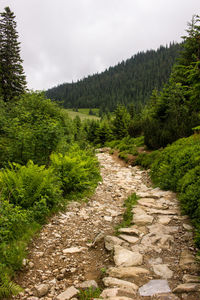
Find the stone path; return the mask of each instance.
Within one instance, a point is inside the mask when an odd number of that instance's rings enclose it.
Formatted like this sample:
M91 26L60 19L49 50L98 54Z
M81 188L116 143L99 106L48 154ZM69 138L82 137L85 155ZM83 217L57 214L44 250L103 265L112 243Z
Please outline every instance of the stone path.
M25 270L17 275L16 281L25 288L25 292L13 298L35 300L39 299L50 300L66 300L76 297L79 287L84 288L98 285L103 287L102 298L113 300L143 299L172 300L182 299L195 300L200 299L200 281L198 276L200 268L195 259L195 250L192 238L192 229L187 216L181 216L177 200L174 193L147 186L147 172L141 170L137 167L126 167L117 162L106 152L101 152L97 154L100 162L103 181L97 188L94 196L86 203L73 203L69 205L67 211L52 218L51 222L44 227L39 237L32 242L29 259L24 261ZM133 226L121 229L118 238L114 234L114 226L120 222L123 211L123 201L133 192L140 196L138 203L133 209ZM106 271L106 277L101 270Z

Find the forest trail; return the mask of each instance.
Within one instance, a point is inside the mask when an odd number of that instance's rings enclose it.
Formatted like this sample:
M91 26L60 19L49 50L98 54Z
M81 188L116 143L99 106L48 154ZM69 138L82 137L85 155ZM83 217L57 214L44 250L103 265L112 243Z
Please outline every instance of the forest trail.
M97 284L101 287L104 281L104 289L101 297L113 300L143 299L172 300L182 299L187 300L200 300L200 281L198 276L200 268L195 259L195 250L192 229L187 216L181 216L175 193L152 188L148 179L148 173L137 167L126 166L115 160L105 151L100 151L97 155L100 162L103 182L99 184L94 195L87 202L81 203L73 202L69 204L65 213L61 213L53 217L48 224L44 226L39 236L35 238L30 248L29 258L24 262L25 266L23 271L18 274L16 281L26 290L12 299L45 300L66 300L76 297L78 288ZM138 204L134 207L133 226L121 230L121 234L117 238L114 233L114 227L121 221L124 210L123 205L125 199L134 192L140 197Z

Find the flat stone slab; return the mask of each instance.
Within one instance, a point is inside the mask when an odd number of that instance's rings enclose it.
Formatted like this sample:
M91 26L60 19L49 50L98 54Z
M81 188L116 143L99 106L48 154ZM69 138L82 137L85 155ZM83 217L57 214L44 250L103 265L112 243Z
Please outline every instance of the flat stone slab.
M170 293L171 291L167 280L151 280L146 284L139 288L139 292L140 296L152 296L156 294L166 293Z
M110 287L125 287L130 288L134 291L137 291L138 290L138 286L133 283L132 283L128 281L123 280L111 277L105 277L103 280L104 285Z
M78 291L74 286L69 287L67 290L66 290L60 294L56 297L56 300L68 300L70 299L79 293L79 289Z
M143 256L138 252L134 252L126 249L120 246L114 246L114 261L116 266L121 266L128 267L141 265L143 262Z
M163 216L159 216L158 219L158 223L162 224L163 225L168 225L172 219L172 216L169 216L165 215Z
M182 282L189 283L200 283L200 276L193 275L187 274L185 274L182 279L184 281Z
M98 285L96 281L94 280L87 280L89 281L85 281L77 285L76 287L80 288L84 290L90 288L92 288L97 289L98 287Z
M146 214L137 214L133 216L133 221L131 221L137 225L147 225L152 224L154 218L153 217Z
M194 255L190 252L186 250L182 251L179 264L182 270L191 270L195 271L199 269L199 265L196 260Z
M68 254L79 253L85 250L87 248L83 247L70 247L72 248L67 248L63 250L63 254Z
M169 279L173 277L173 270L172 272L166 264L156 264L158 265L153 265L153 269L154 273L164 279Z
M160 209L148 208L146 209L149 214L155 214L170 215L179 215L180 213L181 212L177 210L167 209Z
M108 288L104 289L100 296L102 298L108 298L110 299L112 297L119 297L121 298L123 294L123 298L125 296L131 297L131 299L135 299L132 297L135 297L136 293L136 291L131 288L125 287L116 287L114 288Z
M190 225L186 223L183 223L183 227L184 229L189 231L193 230L193 227Z
M121 245L123 242L124 241L118 238L119 237L111 236L106 236L104 239L105 243L105 247L108 251L112 251L113 250L115 245Z
M145 206L149 208L160 209L167 209L169 206L162 202L158 200L157 201L153 198L141 198L143 199L139 199L137 203L143 206Z
M123 234L120 234L119 237L124 240L132 244L134 244L138 242L139 240L139 238L127 235Z
M139 267L113 267L108 270L108 272L109 276L119 278L135 278L141 276L148 275L150 273L149 270Z
M173 291L175 293L183 293L196 292L200 291L200 284L196 283L183 283L185 284L181 284L176 287Z
M132 235L140 236L141 234L141 232L135 228L130 227L128 228L120 228L117 230L121 233L124 233Z

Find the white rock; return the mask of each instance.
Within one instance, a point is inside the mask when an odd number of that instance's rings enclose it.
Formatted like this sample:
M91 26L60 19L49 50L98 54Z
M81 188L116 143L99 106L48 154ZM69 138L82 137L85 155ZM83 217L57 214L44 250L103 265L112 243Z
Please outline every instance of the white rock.
M98 287L98 285L95 280L87 280L89 281L85 281L80 284L77 285L77 287L83 289L83 290L88 288L92 288L91 287L95 289L99 288Z
M185 274L182 279L184 281L182 282L189 283L200 283L200 277L198 276L187 274Z
M106 236L104 239L105 243L105 247L108 251L112 251L113 250L115 245L121 245L123 242L124 241L114 236Z
M163 225L168 225L171 220L172 220L171 216L166 216L168 215L164 216L159 216L158 218L158 222Z
M183 228L186 230L191 231L193 228L191 225L184 223L183 224Z
M112 222L112 216L104 216L104 220L108 222Z
M67 290L66 290L60 294L56 297L56 300L68 300L70 299L79 293L79 289L78 291L74 286L69 287Z
M200 291L200 284L196 283L183 283L185 284L181 284L176 287L173 291L173 292L178 293L184 293L195 292Z
M167 280L151 280L146 284L139 288L139 292L140 296L152 296L156 294L166 293L170 293L171 291L168 284Z
M133 283L115 278L111 277L105 277L104 279L103 277L103 282L105 286L112 287L125 287L133 289L133 291L137 291L138 290L138 286Z
M110 277L123 278L135 278L141 275L145 275L149 274L149 270L139 267L113 267L108 270L108 273Z
M83 251L87 248L83 247L70 247L72 248L67 248L63 250L63 254L67 254L70 253L68 254L78 253Z
M138 242L139 240L139 238L127 235L123 234L121 234L118 236L122 239L123 239L128 242L132 244L134 244Z
M116 266L125 266L125 267L141 265L143 262L143 256L138 252L133 252L124 248L120 246L114 246L114 259Z
M132 235L140 236L141 234L141 232L137 229L133 227L129 227L127 228L119 228L118 231L122 233L126 233Z
M132 221L134 224L143 226L144 225L152 224L154 218L153 217L146 214L140 214L142 215L135 214L133 217L133 221Z
M158 265L153 265L153 270L155 274L160 276L160 277L164 279L168 279L172 278L173 274L173 273L168 267L166 264L156 264Z
M36 295L36 296L40 297L45 296L48 292L50 288L51 287L47 284L41 284L34 287L34 288Z

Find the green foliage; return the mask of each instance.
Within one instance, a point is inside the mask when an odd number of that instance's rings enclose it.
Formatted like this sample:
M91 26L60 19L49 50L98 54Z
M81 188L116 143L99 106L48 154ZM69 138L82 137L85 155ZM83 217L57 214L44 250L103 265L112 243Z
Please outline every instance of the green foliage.
M26 164L30 159L39 164L44 164L48 162L50 153L56 150L60 142L66 139L69 143L72 138L72 133L73 135L72 125L67 117L63 115L62 110L54 103L49 100L46 100L43 94L39 93L30 93L20 97L20 98L15 105L9 104L4 108L4 113L5 117L2 121L2 125L0 133L0 144L2 147L0 150L0 164L4 165L9 161L14 161L21 164Z
M128 129L130 121L130 115L125 107L126 106L118 105L117 108L114 113L114 118L112 122L112 129L114 136L116 139L120 139L125 137L128 136Z
M3 265L0 264L0 299L8 298L12 295L16 295L23 291L23 289L14 283L15 282L10 281L10 279L7 274L3 273L5 272L5 268L4 270Z
M101 293L102 292L100 288L95 288L91 287L85 290L80 290L79 294L77 296L79 300L90 300L95 298L99 298Z
M153 164L151 172L153 181L157 184L164 189L170 189L177 192L178 181L184 176L186 172L198 165L200 161L200 139L194 135L190 137L181 139L177 141L170 146L166 147L161 153Z
M0 172L0 186L1 194L4 199L9 199L9 202L15 205L15 206L19 206L25 209L31 209L34 211L40 210L42 206L44 211L46 206L46 212L48 212L48 208L51 209L58 204L61 198L60 186L59 179L54 174L54 170L51 168L47 169L43 166L34 165L32 161L29 161L26 166L22 166L16 163L10 164L10 168L6 168L6 169Z
M183 49L177 63L173 68L168 84L166 84L160 94L154 91L151 100L147 105L142 114L143 124L145 139L145 143L149 148L156 149L167 145L182 137L186 137L192 135L192 128L197 126L200 122L200 67L199 69L200 63L199 51L200 43L199 39L200 31L200 19L198 16L194 16L191 23L187 31L189 36L184 37Z
M27 214L26 210L24 210L18 206L15 206L8 201L6 200L1 200L0 205L0 243L7 242L12 240L17 239L23 235L26 228L30 225L30 221Z
M138 198L138 196L134 193L128 197L124 202L125 211L123 215L123 219L121 223L120 224L116 226L116 232L118 235L118 229L121 228L129 227L131 224L133 219L133 215L132 210L135 205L136 205Z
M200 247L200 165L200 135L193 135L192 137L186 138L181 139L175 142L171 145L165 148L157 157L152 165L151 173L153 181L163 189L170 189L179 193L178 196L180 200L182 211L190 216L196 228L196 242L198 247Z
M145 152L143 153L139 153L139 154L136 159L135 162L136 165L139 165L146 169L151 168L151 167L155 160L156 159L158 158L161 152L160 150L156 150L154 151L149 153Z
M65 155L54 153L50 156L51 162L51 166L53 170L59 177L62 183L62 189L64 194L76 191L80 191L89 190L95 188L97 183L100 179L98 164L97 158L94 155L91 150L86 151L82 150L76 145L72 147Z
M126 161L128 161L128 154L131 155L135 156L138 155L137 147L142 146L144 138L142 137L135 138L131 138L129 135L121 140L112 140L111 142L107 142L105 146L110 147L114 149L119 150L119 157L125 160Z

